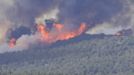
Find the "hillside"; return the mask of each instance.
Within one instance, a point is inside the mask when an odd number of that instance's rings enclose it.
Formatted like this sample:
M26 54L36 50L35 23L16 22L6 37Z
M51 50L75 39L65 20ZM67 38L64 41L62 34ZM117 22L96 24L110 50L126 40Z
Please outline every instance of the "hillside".
M58 42L49 47L31 48L30 50L26 50L21 52L17 52L0 54L0 75L134 75L134 36L100 36L98 39L98 36L94 36L84 35L86 36L82 36L66 41Z

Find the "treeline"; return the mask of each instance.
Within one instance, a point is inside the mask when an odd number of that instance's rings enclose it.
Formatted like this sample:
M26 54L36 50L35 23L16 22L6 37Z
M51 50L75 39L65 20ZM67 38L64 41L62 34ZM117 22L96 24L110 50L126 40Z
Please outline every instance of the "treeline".
M80 41L75 43L75 42L60 46L51 48L45 48L33 49L25 51L19 52L10 53L0 54L0 75L134 75L134 36L112 36L114 37L95 38L91 40L92 39L84 39Z

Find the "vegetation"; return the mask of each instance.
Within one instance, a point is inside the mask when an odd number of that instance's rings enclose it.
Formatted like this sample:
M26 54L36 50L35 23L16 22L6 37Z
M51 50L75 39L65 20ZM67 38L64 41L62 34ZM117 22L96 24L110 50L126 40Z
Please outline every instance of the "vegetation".
M67 44L62 43L62 45L49 48L43 48L27 50L26 51L9 53L0 54L0 75L134 75L134 36L114 36L110 37L99 38L89 39L84 39L78 42L74 42Z

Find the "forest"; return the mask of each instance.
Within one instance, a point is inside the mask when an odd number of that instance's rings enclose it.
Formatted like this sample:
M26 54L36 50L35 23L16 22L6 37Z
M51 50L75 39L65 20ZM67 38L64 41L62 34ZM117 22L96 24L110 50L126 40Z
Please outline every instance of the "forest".
M45 47L31 48L31 49L18 52L5 53L1 54L0 55L0 75L134 75L134 36L99 36L94 36L84 35L86 36L79 37L65 41L55 43L53 46L49 47ZM93 37L91 38L88 37Z

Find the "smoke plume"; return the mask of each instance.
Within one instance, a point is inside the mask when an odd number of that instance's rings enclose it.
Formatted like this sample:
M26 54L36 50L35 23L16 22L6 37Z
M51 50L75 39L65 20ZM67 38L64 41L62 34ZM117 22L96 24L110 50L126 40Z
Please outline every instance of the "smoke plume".
M8 15L11 21L12 21L17 25L22 25L26 26L33 27L35 20L35 18L39 16L44 13L48 12L54 8L57 4L56 0L15 0L14 5L14 6L10 8L7 12L7 14L10 14Z
M90 27L92 27L98 24L100 24L106 21L110 21L110 19L114 16L115 16L123 11L124 7L123 4L124 0L123 1L121 0L104 0L100 1L96 0L83 0L85 1L81 0L66 0L68 1L63 0L60 5L59 8L61 12L59 14L59 18L61 22L66 23L70 23L68 24L72 23L77 25L82 22L86 22Z
M65 31L73 31L71 30L78 31L74 33L76 33L80 30L79 28L82 22L83 23L87 26L87 33L95 34L98 33L102 33L113 34L123 29L130 28L134 30L134 1L132 0L83 0L0 0L0 49L0 53L5 52L19 51L22 50L26 49L30 46L39 42L40 36L37 27L40 24L46 24L43 22L47 19L49 19L53 18L55 23L59 23L63 25L64 25L65 29L69 29ZM9 41L12 45L16 44L14 48L11 49L8 45ZM53 27L51 32L50 30L51 35L55 33L56 33ZM9 39L13 39L17 42L14 43ZM61 31L59 35L62 35ZM57 40L59 40L59 36Z

